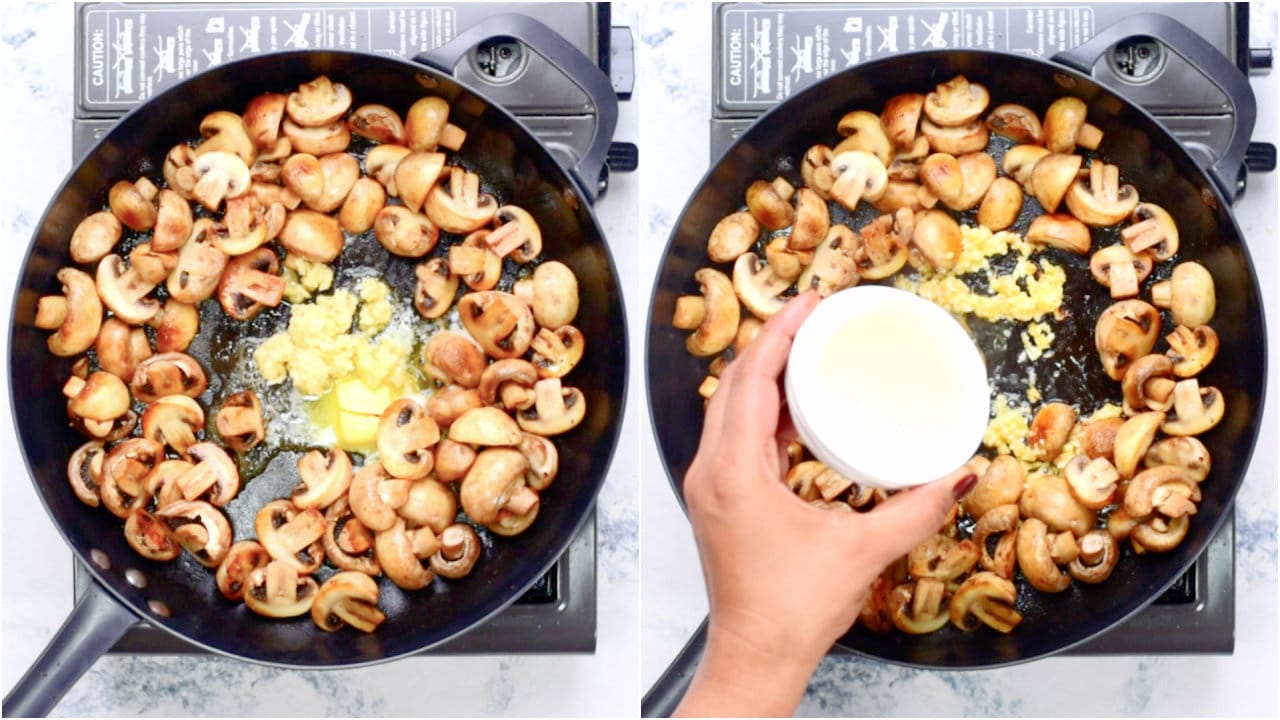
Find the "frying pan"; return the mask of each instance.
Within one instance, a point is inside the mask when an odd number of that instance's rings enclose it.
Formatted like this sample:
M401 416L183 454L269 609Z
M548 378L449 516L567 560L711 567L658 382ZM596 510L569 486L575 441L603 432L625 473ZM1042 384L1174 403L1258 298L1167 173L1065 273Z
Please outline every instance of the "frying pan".
M1087 103L1089 120L1105 132L1096 157L1115 164L1144 200L1157 203L1171 212L1181 232L1180 260L1195 259L1208 267L1217 284L1218 309L1212 323L1222 342L1220 353L1199 380L1223 390L1227 411L1220 425L1201 437L1211 454L1215 469L1201 488L1204 497L1184 541L1172 552L1135 557L1127 550L1112 578L1096 587L1074 583L1067 592L1044 595L1020 582L1018 608L1026 619L1008 636L986 629L966 634L950 626L931 635L875 634L857 625L837 642L845 649L874 659L923 668L983 668L1022 662L1059 652L1117 625L1156 598L1185 571L1224 522L1252 454L1262 412L1266 353L1260 293L1248 252L1228 205L1243 187L1243 159L1255 116L1254 98L1243 74L1193 32L1164 15L1137 15L1108 28L1081 47L1047 61L1005 53L959 50L907 53L867 63L829 77L790 97L754 123L706 174L676 222L655 283L648 328L647 363L648 397L658 448L677 496L697 446L703 410L697 387L707 372L707 360L691 357L684 348L685 333L670 325L676 297L698 293L693 271L709 264L705 241L717 220L739 209L748 183L781 175L799 185L799 158L815 142L834 143L836 121L854 108L878 111L889 97L902 92L921 92L960 73L987 86L993 103L1020 102L1040 114L1059 96L1075 95ZM1236 121L1226 153L1218 160L1193 156L1146 111L1087 76L1095 61L1117 41L1136 35L1153 37L1207 74L1230 100ZM1105 377L1092 342L1094 321L1111 298L1088 274L1087 259L1049 253L1067 271L1066 303L1076 322L1054 323L1056 355L1072 359L1071 370L1036 379L1045 399L1072 402L1085 413L1119 396L1118 385ZM1022 393L1027 375L1015 331L970 319L969 325L986 356L996 390ZM643 716L669 715L685 691L705 641L705 623L643 700ZM1094 230L1094 247L1116 243L1116 229ZM877 213L868 207L845 219L858 228ZM1027 207L1013 229L1022 233L1039 209ZM1168 262L1151 282L1166 276L1174 262ZM963 223L976 224L972 212L959 214ZM1173 327L1166 312L1163 336Z
M280 53L226 64L182 82L125 116L70 173L39 222L20 275L10 337L10 386L13 420L31 478L54 523L95 580L49 646L4 702L4 715L46 714L71 684L132 625L143 619L211 652L282 667L329 668L382 662L428 649L483 622L519 597L548 570L587 520L616 445L625 397L627 346L622 296L613 261L590 206L603 187L604 159L617 119L616 97L607 78L587 57L544 25L524 16L503 14L462 32L450 45L412 62L359 53L328 51ZM156 179L167 149L195 135L202 116L217 109L239 110L258 93L290 89L323 73L351 88L357 103L383 103L402 112L427 93L446 97L453 109L451 120L469 133L457 162L479 173L501 203L515 203L532 213L543 232L546 256L570 265L578 279L582 301L575 323L587 338L588 350L565 383L583 389L588 409L584 423L556 440L560 456L560 474L542 497L540 516L526 532L513 538L484 537L485 553L471 574L460 581L439 581L418 592L404 592L383 578L379 583L386 620L373 634L320 631L307 616L285 621L266 620L219 596L211 573L186 555L169 564L144 561L125 543L121 521L103 510L82 505L68 490L65 467L70 453L85 440L69 428L59 389L70 373L71 359L56 359L45 350L47 333L33 326L36 299L59 290L54 273L70 263L66 240L83 217L103 207L110 183L144 174ZM566 170L517 118L447 75L469 49L495 35L517 38L566 73L593 101L597 123L590 149L575 166ZM295 461L304 448L283 448L275 455L247 453L241 466L260 471L227 508L238 541L251 536L255 510L270 498L287 497L296 480ZM287 310L268 310L244 327L224 318L215 302L203 304L200 339L189 351L211 371L226 367L227 357L248 351L242 336L262 337L287 326ZM338 287L369 273L383 277L403 296L412 293L414 261L390 257L369 237L354 238L336 267ZM210 388L199 400L208 409L237 389L211 377ZM431 256L442 255L457 238L445 235Z

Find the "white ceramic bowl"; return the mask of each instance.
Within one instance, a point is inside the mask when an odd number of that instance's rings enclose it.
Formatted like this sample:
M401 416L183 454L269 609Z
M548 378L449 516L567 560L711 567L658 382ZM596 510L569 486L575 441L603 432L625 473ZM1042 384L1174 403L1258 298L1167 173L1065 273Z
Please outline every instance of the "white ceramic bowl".
M978 448L989 418L990 398L985 361L967 331L948 312L929 301L892 287L868 285L846 289L823 300L801 326L791 349L785 375L785 389L791 416L802 441L816 458L857 484L888 489L904 488L934 481L968 461Z

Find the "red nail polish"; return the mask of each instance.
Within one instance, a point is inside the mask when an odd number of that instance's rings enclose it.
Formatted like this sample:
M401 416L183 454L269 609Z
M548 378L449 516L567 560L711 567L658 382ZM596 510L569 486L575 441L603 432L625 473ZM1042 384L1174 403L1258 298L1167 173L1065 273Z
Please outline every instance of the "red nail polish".
M958 502L960 500L972 490L977 485L977 478L976 474L970 473L957 482L953 487L953 495Z

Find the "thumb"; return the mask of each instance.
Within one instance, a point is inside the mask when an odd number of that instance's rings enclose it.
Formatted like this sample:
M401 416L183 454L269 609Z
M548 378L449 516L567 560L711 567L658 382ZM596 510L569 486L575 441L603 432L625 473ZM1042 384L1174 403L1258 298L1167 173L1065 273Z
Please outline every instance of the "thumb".
M860 532L876 539L874 546L876 553L883 553L883 564L887 564L902 556L938 532L955 502L970 490L977 479L970 468L963 466L934 482L895 494L862 517Z

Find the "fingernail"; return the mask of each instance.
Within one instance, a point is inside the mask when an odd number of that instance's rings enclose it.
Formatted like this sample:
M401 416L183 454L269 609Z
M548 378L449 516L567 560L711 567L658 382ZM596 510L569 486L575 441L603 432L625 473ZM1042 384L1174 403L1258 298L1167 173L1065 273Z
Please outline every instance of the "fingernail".
M953 496L958 502L973 489L977 483L977 478L976 474L970 473L965 476L953 486Z

